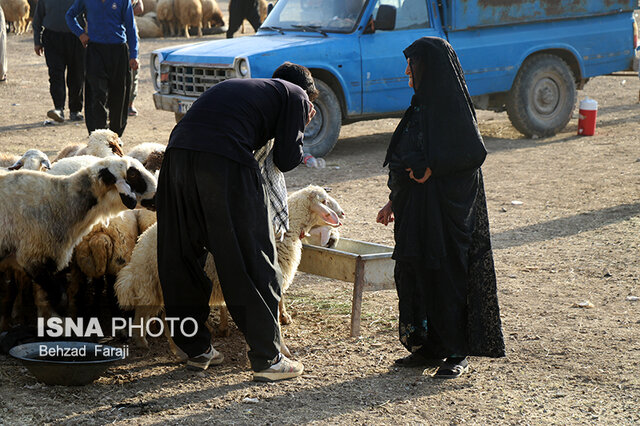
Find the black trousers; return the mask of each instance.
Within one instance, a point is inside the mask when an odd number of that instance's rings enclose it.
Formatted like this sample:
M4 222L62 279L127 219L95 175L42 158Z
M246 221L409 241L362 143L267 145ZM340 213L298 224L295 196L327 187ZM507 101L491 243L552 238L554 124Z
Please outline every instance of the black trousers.
M45 29L42 35L42 42L49 76L50 92L55 109L64 110L67 88L69 97L69 110L73 112L82 112L83 100L83 92L85 65L85 50L78 38L72 33L57 32ZM65 70L66 72L66 87L65 84Z
M234 34L240 27L244 19L247 19L255 31L260 27L261 23L260 17L258 9L258 4L257 0L231 0L229 6L229 22L227 34L227 38L232 38Z
M131 70L129 66L129 52L126 44L103 44L89 42L86 52L86 71L85 86L86 96L85 119L87 128L90 134L93 130L107 128L122 136L127 123L128 109L131 87ZM109 122L107 126L107 116Z
M204 152L172 148L166 151L158 182L157 195L158 243L158 267L167 317L194 318L198 325L198 332L192 337L174 333L174 342L191 357L201 354L209 347L211 336L205 324L209 314L209 302L212 286L203 269L207 253L213 254L218 275L228 310L250 347L249 359L255 372L267 368L275 362L280 352L280 330L278 322L278 303L280 299L282 274L276 261L275 239L269 218L267 196L262 186L260 172L223 157Z

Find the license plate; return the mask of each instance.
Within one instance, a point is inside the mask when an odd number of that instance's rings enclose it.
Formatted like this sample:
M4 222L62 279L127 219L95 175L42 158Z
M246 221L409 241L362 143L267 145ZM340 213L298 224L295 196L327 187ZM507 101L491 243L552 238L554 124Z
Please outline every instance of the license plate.
M185 113L189 110L193 103L194 102L183 101L179 101L178 104L178 108L180 113Z

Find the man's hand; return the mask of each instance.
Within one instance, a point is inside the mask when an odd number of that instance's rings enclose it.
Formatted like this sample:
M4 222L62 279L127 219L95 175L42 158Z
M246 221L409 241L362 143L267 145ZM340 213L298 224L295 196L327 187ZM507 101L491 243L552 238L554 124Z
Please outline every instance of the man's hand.
M35 53L39 56L42 56L44 51L44 47L41 45L35 45L34 48Z
M390 200L378 213L376 220L377 223L380 223L386 226L390 223L394 221L394 217L392 209L392 203Z
M136 70L139 68L139 60L136 58L131 58L129 64L131 69L135 71Z
M305 126L308 125L316 114L316 111L313 103L309 101L308 100L309 108L308 118L307 122Z
M80 43L81 42L84 48L88 47L87 46L89 41L89 37L87 33L84 33L79 36Z
M410 172L409 175L410 178L418 183L422 183L426 182L429 178L431 176L432 172L430 168L427 168L423 177L419 179L415 177L412 169L410 168L405 169L405 170Z

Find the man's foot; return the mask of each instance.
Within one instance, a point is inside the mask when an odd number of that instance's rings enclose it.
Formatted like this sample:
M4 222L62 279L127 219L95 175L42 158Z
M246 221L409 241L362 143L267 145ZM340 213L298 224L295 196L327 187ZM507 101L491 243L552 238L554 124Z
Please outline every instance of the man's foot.
M7 81L7 79L6 74L4 75L0 78L0 83L6 83Z
M84 116L79 112L70 112L70 115L69 120L72 121L82 121L84 120Z
M270 382L294 378L302 375L304 368L303 364L299 362L291 360L281 354L278 362L265 370L253 373L253 381Z
M414 368L418 367L423 368L432 368L439 367L443 363L444 359L437 359L427 358L418 353L412 353L407 356L396 360L395 361L395 365L399 367L410 368Z
M136 108L132 105L128 107L128 116L137 116L138 114L138 112Z
M212 345L209 348L209 350L202 354L195 357L189 358L187 361L187 369L197 371L203 371L207 369L211 365L218 365L222 363L224 359L224 355L214 349Z
M469 371L469 364L466 358L448 358L440 367L432 377L439 379L448 379L457 378Z
M54 109L47 112L47 116L55 121L60 123L64 121L64 115L63 111L56 109Z

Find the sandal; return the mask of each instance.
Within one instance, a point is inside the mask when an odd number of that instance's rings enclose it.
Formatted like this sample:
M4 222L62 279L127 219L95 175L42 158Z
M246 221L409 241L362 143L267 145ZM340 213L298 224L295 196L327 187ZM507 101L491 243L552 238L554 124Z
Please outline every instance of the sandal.
M437 359L427 358L422 355L418 353L412 353L407 356L395 360L395 365L399 367L410 368L414 368L418 367L423 368L432 368L439 367L442 363L444 359Z
M466 358L449 358L431 377L438 379L452 379L457 378L469 371L469 364Z

